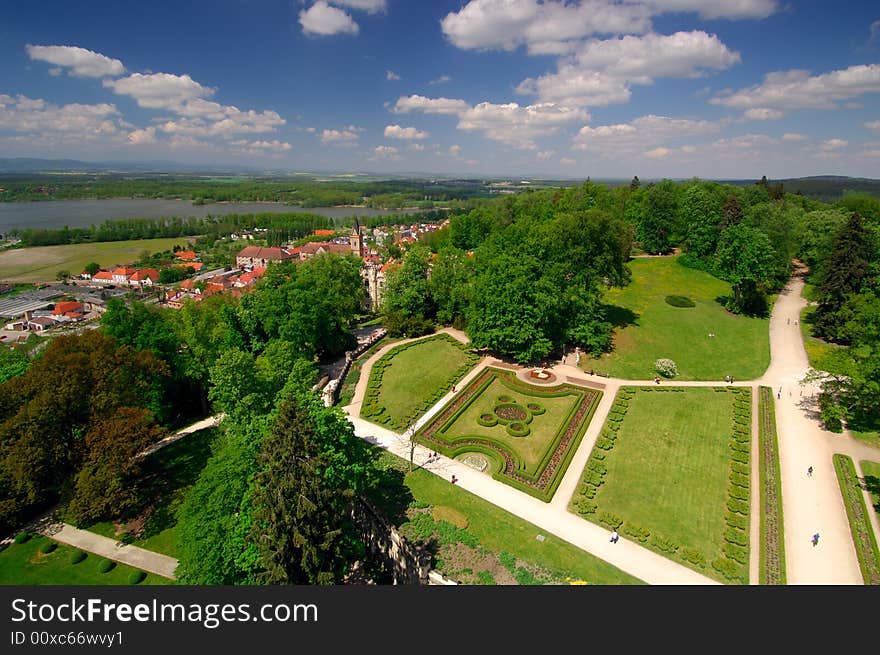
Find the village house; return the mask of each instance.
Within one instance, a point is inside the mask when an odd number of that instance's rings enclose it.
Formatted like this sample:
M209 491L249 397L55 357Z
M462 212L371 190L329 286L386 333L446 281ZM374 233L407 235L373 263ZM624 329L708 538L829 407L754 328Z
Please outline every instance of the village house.
M150 287L158 283L159 279L159 271L155 269L149 268L138 270L133 274L132 274L128 281L131 286L140 287Z
M114 284L124 285L128 284L129 278L137 272L137 269L132 267L124 266L115 269L112 273L112 280Z
M240 268L267 268L270 263L278 263L293 260L298 257L285 249L277 247L246 246L236 257L236 266Z

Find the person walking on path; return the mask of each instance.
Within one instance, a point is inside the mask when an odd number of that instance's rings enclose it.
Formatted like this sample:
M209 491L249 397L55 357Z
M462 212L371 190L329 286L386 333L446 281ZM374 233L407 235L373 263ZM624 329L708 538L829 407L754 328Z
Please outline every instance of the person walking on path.
M813 467L811 466L809 466L807 470L807 473L808 477L812 477L813 471Z
M455 485L457 481L457 477L453 474L451 478L451 484Z
M818 544L819 540L819 533L815 533L812 538L812 544L814 547Z
M618 533L616 529L612 531L611 536L610 542L613 543L617 543L619 539L619 537Z

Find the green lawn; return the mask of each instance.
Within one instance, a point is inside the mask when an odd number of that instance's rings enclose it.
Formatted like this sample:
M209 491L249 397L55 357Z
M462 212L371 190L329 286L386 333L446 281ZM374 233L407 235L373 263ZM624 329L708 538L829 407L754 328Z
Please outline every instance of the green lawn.
M55 280L58 272L65 269L73 275L78 275L86 265L93 261L105 268L133 262L145 251L152 253L170 250L176 245L187 246L188 242L184 236L180 238L170 238L75 244L17 249L0 252L0 280L23 282L49 282Z
M471 452L485 455L490 462L493 477L545 501L549 502L588 425L602 392L568 384L544 388L522 382L509 370L487 367L438 412L435 418L415 434L419 442L450 457L459 457ZM514 408L526 418L516 425L525 426L525 433L518 436L508 431L516 426L499 420L499 403Z
M145 515L142 529L139 533L131 535L112 522L102 522L86 527L91 531L176 558L176 512L190 488L195 482L211 454L211 444L217 434L217 428L207 428L188 435L151 455L147 464L146 475L152 479L152 492L145 504L150 509Z
M366 397L361 409L361 417L375 422L387 424L389 428L403 430L447 392L479 359L468 348L444 333L422 340L406 343L392 349L373 365Z
M651 379L655 376L654 362L659 358L669 358L676 362L680 380L723 380L726 375L732 375L738 380L754 379L761 376L769 365L770 353L767 319L738 316L726 311L715 298L731 294L730 285L706 273L679 265L675 258L645 258L632 260L629 264L633 274L632 282L626 288L609 290L602 301L609 305L609 318L615 326L613 351L598 358L581 358L581 367L627 379ZM684 296L693 301L695 307L676 307L666 303L666 297L675 295Z
M416 500L435 506L452 508L465 516L468 524L466 530L474 536L482 547L495 553L510 553L520 559L538 567L551 570L561 582L567 577L593 584L642 584L639 580L590 554L585 552L533 525L427 471L417 470L406 476L405 483ZM536 539L540 535L544 536L543 542Z
M60 543L54 552L46 554L39 552L41 547L52 540L42 536L34 536L24 544L12 544L0 553L0 585L129 585L128 577L138 569L119 563L107 573L101 573L99 567L104 558L90 552L85 559L75 565L70 562L70 557L77 549ZM175 581L153 574L148 574L140 585L173 585Z
M848 427L848 429L853 438L857 439L875 447L880 448L880 431L868 431L856 430Z
M828 356L843 347L812 336L812 324L811 317L816 308L812 307L805 307L801 314L799 325L802 334L804 345L808 358L810 366L818 370L828 370L829 366L825 361Z
M572 510L597 523L623 522L621 532L664 554L684 557L685 553L702 553L704 565L697 568L708 576L719 576L709 564L722 555L726 532L731 469L734 396L741 393L744 407L751 403L746 393L724 389L668 387L666 391L652 388L623 389L591 457L571 505ZM747 516L733 521L740 523L747 545ZM748 485L748 467L746 462L743 484ZM676 549L668 550L667 544L676 545ZM585 512L584 503L590 504L590 510ZM645 539L637 538L640 530Z
M880 463L866 460L861 460L860 465L865 481L866 485L871 497L874 510L880 515Z

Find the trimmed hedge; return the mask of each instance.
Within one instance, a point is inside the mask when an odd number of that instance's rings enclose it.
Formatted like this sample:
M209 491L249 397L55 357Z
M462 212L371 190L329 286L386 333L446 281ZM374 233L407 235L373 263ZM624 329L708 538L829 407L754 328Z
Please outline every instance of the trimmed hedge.
M860 483L852 459L848 456L840 454L835 454L832 459L846 510L851 532L861 571L865 584L872 585L880 585L880 551L868 516Z
M51 553L57 549L58 545L55 541L48 541L42 545L39 550L43 554L47 554Z
M24 531L17 533L13 540L15 544L23 544L30 540L31 536L29 532Z
M104 559L100 564L98 568L101 573L107 573L112 570L116 567L116 562L112 560L108 559Z
M74 565L81 562L87 558L87 553L81 550L77 550L70 554L69 562Z
M143 571L138 570L131 573L128 577L128 583L132 585L136 585L143 581L146 578L147 574Z

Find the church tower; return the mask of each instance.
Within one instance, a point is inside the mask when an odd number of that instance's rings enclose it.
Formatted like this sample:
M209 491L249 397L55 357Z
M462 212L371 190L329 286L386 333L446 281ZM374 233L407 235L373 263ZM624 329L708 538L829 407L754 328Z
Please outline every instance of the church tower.
M364 242L361 225L360 227L357 216L355 216L354 226L350 235L350 246L353 254L362 259L365 253Z

